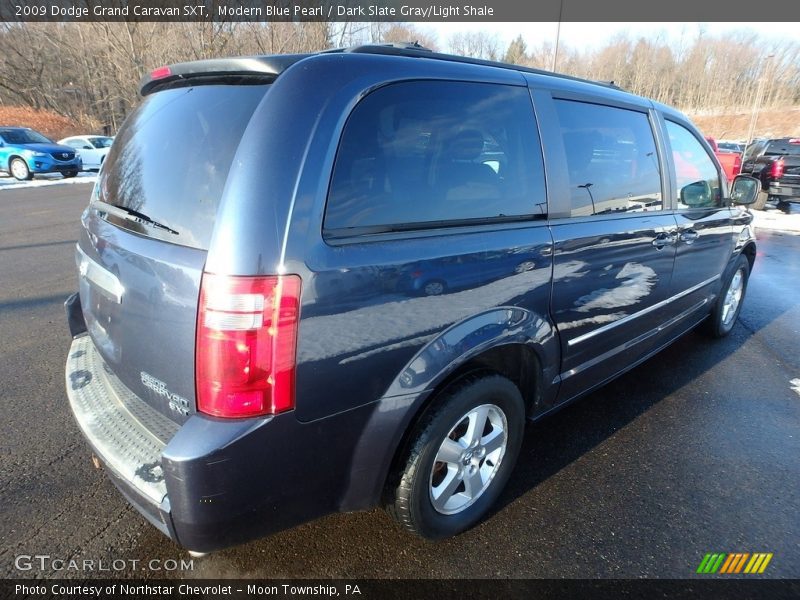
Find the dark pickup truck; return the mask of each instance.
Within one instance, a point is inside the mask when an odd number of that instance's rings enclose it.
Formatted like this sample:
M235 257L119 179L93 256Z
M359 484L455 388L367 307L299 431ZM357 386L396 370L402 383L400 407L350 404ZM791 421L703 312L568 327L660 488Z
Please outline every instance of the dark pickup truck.
M755 142L748 147L744 155L742 169L742 174L751 174L762 182L761 192L753 205L754 209L763 209L768 201L776 201L779 208L788 208L788 202L800 202L800 138L781 138L762 140Z

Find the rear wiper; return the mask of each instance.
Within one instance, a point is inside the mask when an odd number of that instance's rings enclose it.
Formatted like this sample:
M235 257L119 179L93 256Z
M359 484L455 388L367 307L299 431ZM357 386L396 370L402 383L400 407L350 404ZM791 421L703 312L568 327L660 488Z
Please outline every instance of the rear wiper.
M129 208L116 205L108 205L123 212L132 217L138 222L163 230L175 235L180 235L179 232L163 224L156 221L144 213Z

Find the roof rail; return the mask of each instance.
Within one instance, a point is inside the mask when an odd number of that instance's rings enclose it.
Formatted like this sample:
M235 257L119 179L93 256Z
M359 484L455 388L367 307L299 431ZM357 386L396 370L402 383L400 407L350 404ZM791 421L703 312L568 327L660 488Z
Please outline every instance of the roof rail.
M435 52L414 42L412 43L407 42L403 43L369 44L337 49L328 52L360 53L390 55L432 59L460 63L494 67L547 76L596 85L624 91L612 81L608 82L585 79L551 71L507 63L451 54Z
M158 89L180 85L188 85L203 81L207 82L237 78L244 80L250 79L273 80L285 70L298 61L313 55L309 54L248 56L212 59L180 63L156 69L144 77L140 84L140 94L144 96ZM411 57L499 68L559 78L567 80L598 85L620 90L613 82L598 82L559 73L512 64L437 52L422 46L415 41L408 42L377 44L369 44L323 51L317 54L336 53L355 53Z
M327 50L321 51L321 53L365 53L402 55L404 51L420 51L433 54L432 50L421 45L417 41L407 42L391 42L364 44L355 46L335 48Z

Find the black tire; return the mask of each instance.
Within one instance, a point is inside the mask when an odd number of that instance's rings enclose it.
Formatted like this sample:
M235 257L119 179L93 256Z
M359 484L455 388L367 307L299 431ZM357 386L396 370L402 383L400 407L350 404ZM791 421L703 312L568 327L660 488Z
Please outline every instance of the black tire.
M9 162L9 171L14 178L20 181L32 180L33 176L26 162L22 158L16 157Z
M433 402L413 431L407 452L398 469L388 496L387 510L407 531L429 539L440 539L458 534L476 525L487 513L506 485L519 453L524 431L525 411L522 396L514 383L501 375L484 373L467 376L444 390ZM435 460L447 438L454 441L462 452L457 460L445 462ZM464 445L470 434L468 423L479 423L482 409L487 414L481 434L472 446ZM465 484L467 479L480 482L472 498ZM434 487L443 487L439 496L440 508L434 506ZM448 486L445 481L458 483L448 495L444 492ZM447 508L448 498L453 501L454 506ZM501 452L504 433L505 447ZM492 444L500 436L500 441Z
M78 172L76 171L67 171L69 172L65 172L62 174L64 178L73 178L77 176Z
M768 192L760 190L755 201L752 206L753 209L759 210L763 210L765 207L769 198Z
M704 331L713 338L721 338L726 336L730 333L738 318L745 298L750 271L750 264L745 256L740 255L727 275L709 318L703 324ZM738 273L741 278L741 292L732 313L730 307L726 310L726 298Z

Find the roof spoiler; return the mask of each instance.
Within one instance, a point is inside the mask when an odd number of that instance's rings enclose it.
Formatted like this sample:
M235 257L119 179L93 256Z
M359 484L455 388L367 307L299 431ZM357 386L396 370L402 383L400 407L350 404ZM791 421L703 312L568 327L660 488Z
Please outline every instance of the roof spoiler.
M377 44L368 44L346 48L333 49L325 52L360 53L424 58L484 66L488 66L553 77L593 84L618 90L625 91L613 81L596 81L546 70L529 67L508 63L436 52L420 45L416 42L408 42Z
M242 79L273 80L281 73L296 62L311 55L309 54L288 54L282 55L239 57L214 59L179 63L154 69L142 79L139 85L140 95L145 96L160 89L199 82L209 83L234 78Z

